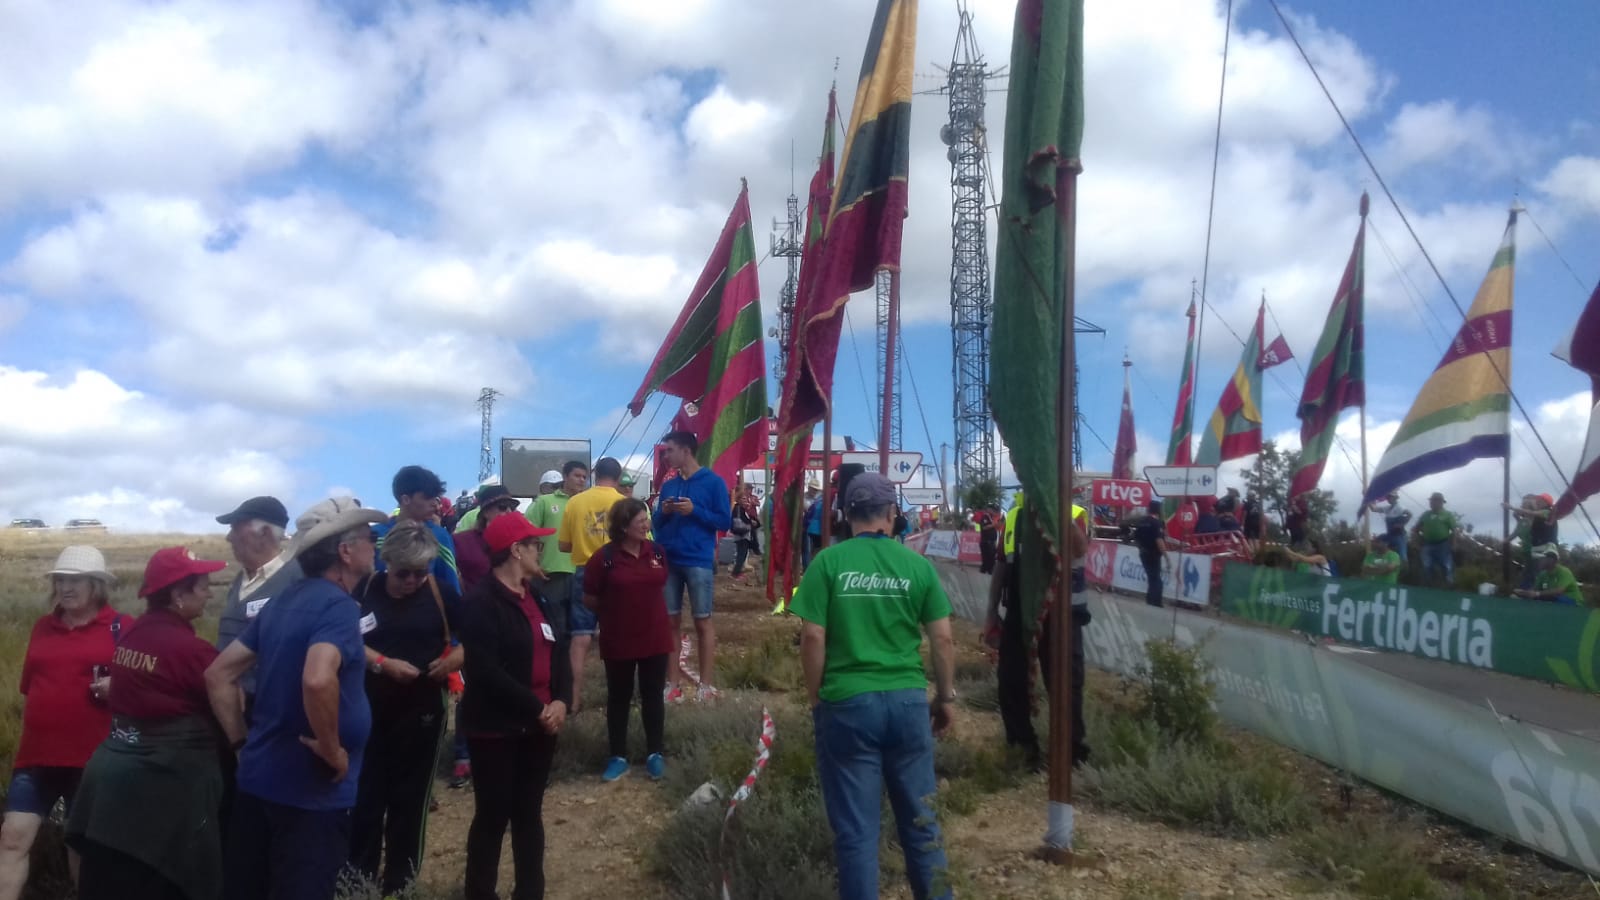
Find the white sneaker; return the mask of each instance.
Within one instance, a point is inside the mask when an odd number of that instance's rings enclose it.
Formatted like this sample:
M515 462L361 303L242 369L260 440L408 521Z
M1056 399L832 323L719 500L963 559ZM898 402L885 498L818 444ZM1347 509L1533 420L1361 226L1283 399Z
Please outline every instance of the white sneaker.
M664 689L664 702L671 704L680 704L684 702L685 698L684 694L680 687L669 684Z
M721 697L721 692L713 686L707 684L703 684L699 687L698 696L699 702L713 702Z

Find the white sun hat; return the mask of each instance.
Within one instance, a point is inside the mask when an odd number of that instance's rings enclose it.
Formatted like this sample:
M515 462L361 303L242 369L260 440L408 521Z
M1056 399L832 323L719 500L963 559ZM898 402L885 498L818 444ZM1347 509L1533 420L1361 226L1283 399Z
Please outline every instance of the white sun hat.
M113 581L114 577L107 569L104 557L101 551L94 547L83 545L71 545L64 548L59 555L53 569L46 573L46 577L58 575L95 578L107 582Z

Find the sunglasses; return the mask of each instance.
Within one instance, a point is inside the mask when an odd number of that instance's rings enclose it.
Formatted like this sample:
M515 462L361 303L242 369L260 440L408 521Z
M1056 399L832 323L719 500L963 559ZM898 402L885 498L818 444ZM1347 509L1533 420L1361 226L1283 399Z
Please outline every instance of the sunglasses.
M430 573L430 569L390 569L391 573L396 579L408 581L418 581L427 578Z
M492 508L501 512L508 512L518 509L518 504L513 501L503 501L491 505Z

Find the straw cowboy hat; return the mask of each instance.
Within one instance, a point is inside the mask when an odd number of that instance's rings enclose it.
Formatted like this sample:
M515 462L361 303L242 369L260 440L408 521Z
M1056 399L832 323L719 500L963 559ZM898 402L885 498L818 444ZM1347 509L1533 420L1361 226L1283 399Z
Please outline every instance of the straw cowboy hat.
M64 548L58 556L54 568L46 573L46 578L57 575L94 578L108 583L114 580L114 576L108 571L102 552L96 548L82 545L72 545Z

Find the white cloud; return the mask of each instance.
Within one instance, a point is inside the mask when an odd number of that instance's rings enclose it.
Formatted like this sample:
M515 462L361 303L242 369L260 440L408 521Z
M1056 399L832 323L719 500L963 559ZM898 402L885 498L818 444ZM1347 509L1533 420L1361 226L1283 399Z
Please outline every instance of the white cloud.
M1570 156L1559 161L1545 178L1538 183L1538 189L1561 205L1569 207L1577 213L1590 216L1600 216L1600 158L1589 156Z

